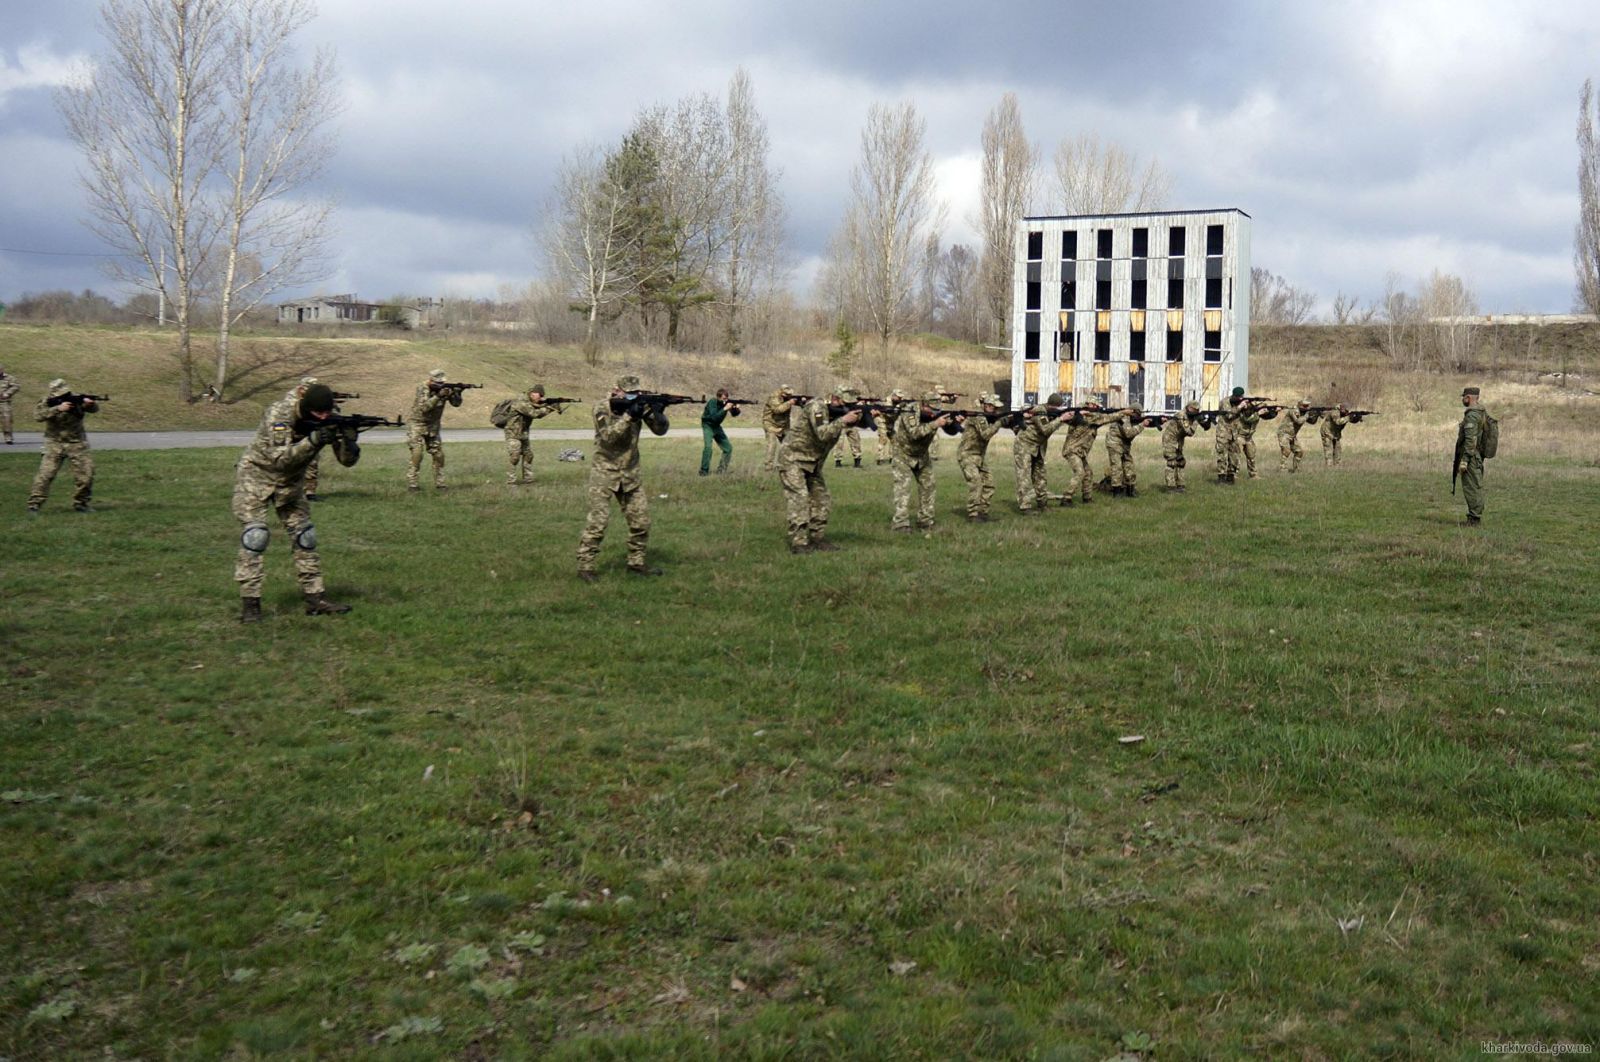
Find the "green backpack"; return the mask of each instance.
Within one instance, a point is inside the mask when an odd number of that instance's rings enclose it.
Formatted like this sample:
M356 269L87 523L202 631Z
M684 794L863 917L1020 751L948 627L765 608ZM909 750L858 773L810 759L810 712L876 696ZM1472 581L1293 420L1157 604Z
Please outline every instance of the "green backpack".
M512 405L515 401L514 397L503 399L495 405L490 416L490 422L494 427L503 429L507 424L510 418Z
M1493 458L1497 455L1499 427L1499 421L1485 410L1479 436L1479 452L1481 457L1485 459Z

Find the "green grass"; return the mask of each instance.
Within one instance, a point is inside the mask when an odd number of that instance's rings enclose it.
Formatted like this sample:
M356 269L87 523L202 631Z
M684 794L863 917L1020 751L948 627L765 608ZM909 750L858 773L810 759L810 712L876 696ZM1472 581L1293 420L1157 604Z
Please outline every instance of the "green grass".
M955 462L939 463L941 528L929 539L889 535L887 470L831 470L839 554L791 558L784 549L781 493L742 440L733 477L698 479L696 444L647 445L657 580L624 577L621 518L614 520L595 587L573 578L585 468L551 461L558 444L540 444L536 487L504 489L497 445L451 446L451 492L404 495L401 447L370 447L360 467L330 472L317 519L330 595L357 607L344 618L302 617L280 529L268 553L267 622L241 629L230 575L238 528L226 509L236 451L98 454L97 514L70 513L68 479L36 521L21 514L32 457L0 455L0 617L0 846L0 1055L16 1057L360 1056L381 1048L395 1057L1105 1057L1127 1049L1166 1058L1478 1055L1480 1040L1600 1041L1596 863L1596 469L1551 461L1492 462L1487 526L1469 532L1433 465L1355 452L1344 468L1216 488L1198 467L1190 494L1114 502L975 528L959 520ZM1011 489L1008 454L998 454L1000 501Z

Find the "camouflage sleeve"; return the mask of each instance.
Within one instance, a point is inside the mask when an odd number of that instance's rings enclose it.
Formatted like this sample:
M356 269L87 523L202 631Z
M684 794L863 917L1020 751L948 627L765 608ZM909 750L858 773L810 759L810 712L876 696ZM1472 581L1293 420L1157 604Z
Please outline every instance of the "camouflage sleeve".
M625 412L621 414L611 414L608 410L604 412L597 410L595 417L595 436L597 445L615 446L625 441L631 430L631 416Z
M1461 434L1461 456L1466 457L1478 455L1480 450L1480 439L1482 424L1482 413L1475 408L1466 413L1463 420Z
M557 407L546 405L534 405L529 402L529 411L528 416L530 420L541 419L557 411Z
M988 441L1000 432L1003 423L997 419L992 421L986 416L979 416L968 418L967 423L973 425L977 435L981 440Z
M923 421L919 413L913 413L902 416L895 429L897 434L903 432L907 441L919 441L935 434L939 430L935 425L935 421Z
M39 401L35 413L35 419L41 422L48 422L68 415L55 409L48 397Z

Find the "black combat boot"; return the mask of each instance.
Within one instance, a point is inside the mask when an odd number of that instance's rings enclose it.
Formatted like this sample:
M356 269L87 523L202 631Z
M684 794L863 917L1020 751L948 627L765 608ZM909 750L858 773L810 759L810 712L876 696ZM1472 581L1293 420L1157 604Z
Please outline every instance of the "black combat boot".
M1137 492L1134 486L1130 485L1125 488L1124 493L1124 497L1132 498L1137 496Z
M813 537L810 542L810 550L814 552L834 552L838 551L842 548L825 538Z
M254 623L262 621L261 601L259 597L244 597L242 601L242 607L240 619L240 623Z
M861 468L861 458L858 456L853 459L853 468Z
M352 606L330 601L321 593L305 592L303 596L305 604L305 611L307 615L330 615L347 613L351 611Z
M630 565L625 569L629 574L639 576L659 576L664 574L662 568L646 565Z

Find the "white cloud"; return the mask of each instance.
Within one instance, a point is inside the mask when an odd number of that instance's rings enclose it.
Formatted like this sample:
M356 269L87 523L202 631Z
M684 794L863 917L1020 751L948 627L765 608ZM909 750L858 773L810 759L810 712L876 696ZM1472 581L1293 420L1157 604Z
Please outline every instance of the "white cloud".
M15 64L0 52L0 108L5 108L10 94L23 90L58 87L67 84L87 60L80 54L59 55L43 44L27 44L17 50Z

